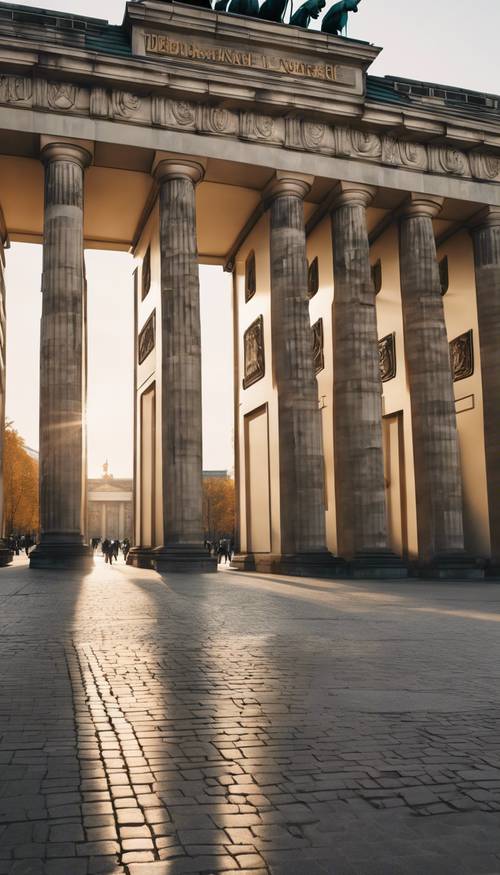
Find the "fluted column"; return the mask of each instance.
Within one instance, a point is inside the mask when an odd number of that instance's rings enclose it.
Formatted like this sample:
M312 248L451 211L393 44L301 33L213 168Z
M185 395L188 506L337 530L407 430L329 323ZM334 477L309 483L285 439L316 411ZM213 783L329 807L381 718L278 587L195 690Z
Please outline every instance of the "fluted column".
M432 219L441 211L442 199L426 195L412 194L403 211L400 223L400 267L406 361L411 400L419 562L432 574L445 577L467 574L464 546L461 471L454 397L449 351Z
M318 406L318 395L312 355L312 342L307 291L307 265L303 199L309 190L313 178L279 171L265 193L270 210L271 315L274 374L278 394L279 424L281 559L275 570L286 570L286 564L290 562L296 573L317 572L336 569L326 548L324 491L324 471L321 416Z
M160 571L216 571L216 561L208 557L203 545L201 362L201 333L196 228L195 185L203 178L204 170L202 163L186 159L164 159L157 164L155 174L159 187L161 268L162 383L161 394L163 511L163 544L154 553L153 565Z
M353 573L357 576L405 576L406 572L401 560L393 555L389 548L387 513L385 492L381 402L382 388L380 379L375 295L370 266L366 211L376 192L372 187L358 184L340 183L332 214L334 281L333 329L334 343L334 439L337 527L340 554L350 560Z
M89 152L77 143L53 143L46 145L41 155L45 168L45 197L40 370L40 512L41 534L40 544L31 555L32 567L87 564L90 560L90 549L84 545L84 522L83 491L85 441L84 434L85 378L84 310L85 288L83 238L83 198L84 170L92 158Z
M491 563L493 568L500 569L500 208L489 207L479 216L472 230L474 249L476 285L483 397L483 407L491 550Z

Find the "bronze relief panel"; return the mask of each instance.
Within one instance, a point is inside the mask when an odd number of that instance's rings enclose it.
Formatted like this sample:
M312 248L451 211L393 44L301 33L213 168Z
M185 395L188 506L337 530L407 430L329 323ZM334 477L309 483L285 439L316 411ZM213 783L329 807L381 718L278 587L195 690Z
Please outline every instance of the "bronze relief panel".
M308 294L309 300L316 295L319 289L319 266L318 257L315 257L308 266Z
M251 251L246 259L245 268L245 302L247 302L253 298L256 292L256 261L255 252Z
M473 375L474 371L473 336L472 329L455 338L450 343L450 359L453 381L455 382L464 379Z
M246 389L265 376L265 371L264 336L263 331L263 316L261 315L251 324L244 334L244 371L243 388Z
M313 354L313 358L315 374L317 374L324 369L324 343L323 320L321 317L312 326Z
M140 366L152 351L155 347L156 335L156 313L154 310L153 312L144 326L139 336L138 347L138 362Z
M395 378L397 369L396 358L396 354L395 333L393 332L379 340L379 358L380 378L383 383Z

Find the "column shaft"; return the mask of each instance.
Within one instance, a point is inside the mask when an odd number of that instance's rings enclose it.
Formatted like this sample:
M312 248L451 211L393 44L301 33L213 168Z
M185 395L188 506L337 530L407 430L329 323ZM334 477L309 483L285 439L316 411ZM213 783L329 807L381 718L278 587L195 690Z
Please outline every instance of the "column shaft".
M367 188L342 186L332 218L334 265L334 443L335 457L338 543L341 555L351 558L387 551L389 546L385 492L382 432L382 415L375 294L371 275L366 217L366 208L373 196L373 191Z
M401 220L400 229L400 265L406 361L411 400L419 553L420 560L425 563L444 561L446 556L460 553L464 548L460 459L452 377L432 219L440 209L440 200L414 196Z
M163 514L163 544L160 550L162 557L154 564L161 570L169 570L171 559L176 570L211 569L216 565L209 560L203 546L201 357L201 337L195 201L195 184L203 176L203 168L193 161L186 164L162 161L156 171L160 186L161 313L162 335L162 387L161 394Z
M498 568L500 564L500 209L489 209L483 220L473 231L477 300L481 362L485 446L492 564Z
M318 562L328 565L332 560L326 549L324 491L324 468L320 411L312 354L312 342L307 293L307 266L303 198L309 189L309 182L283 173L277 177L270 190L271 204L270 228L272 335L274 371L278 393L279 423L281 553L283 557L299 557L299 563ZM317 558L308 559L313 553Z
M85 391L84 306L83 204L83 178L84 168L90 157L83 148L71 145L52 144L41 153L45 164L45 197L40 372L40 497L41 545L31 556L31 565L73 562L86 552L83 548L84 506L84 419Z

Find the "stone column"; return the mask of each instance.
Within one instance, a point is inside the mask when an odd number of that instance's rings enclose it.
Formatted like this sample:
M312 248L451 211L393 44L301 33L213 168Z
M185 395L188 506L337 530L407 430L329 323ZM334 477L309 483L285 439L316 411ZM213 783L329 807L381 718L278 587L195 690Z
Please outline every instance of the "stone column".
M0 567L8 566L13 561L13 553L10 549L6 535L9 536L10 532L5 532L4 505L4 486L3 469L4 447L5 413L6 391L6 293L4 277L5 260L4 255L3 241L0 241Z
M281 554L271 570L301 574L335 574L339 569L339 564L326 549L324 493L325 494L321 415L319 410L317 383L314 372L307 286L307 266L303 200L314 178L287 172L278 172L264 195L270 206L270 241L272 348L274 372L278 396L279 432Z
M375 293L371 276L366 211L376 191L362 184L340 183L332 213L334 281L333 328L334 358L334 442L337 526L339 553L350 561L352 574L361 577L405 577L407 572L402 560L390 552L385 490L382 426L382 387L380 378Z
M204 176L204 164L188 159L161 159L154 170L159 187L161 269L161 353L162 357L161 392L163 518L163 544L153 552L153 566L160 571L216 571L216 560L209 558L203 546L202 455L201 348L199 285L196 232L195 186Z
M40 371L40 512L41 534L40 543L30 555L31 567L86 567L92 562L91 551L84 543L83 530L84 523L83 490L85 441L84 436L85 379L84 318L84 295L83 202L84 169L92 159L90 153L79 144L51 142L42 149L42 157L45 167L45 198Z
M448 344L432 220L441 211L442 199L428 195L411 194L403 211L400 223L400 265L406 364L411 400L419 559L421 572L437 577L478 576L482 574L465 555L464 546L461 473L454 396Z
M491 571L500 573L500 208L491 207L484 210L478 217L472 232L474 248L477 302L482 379L484 428L491 548Z

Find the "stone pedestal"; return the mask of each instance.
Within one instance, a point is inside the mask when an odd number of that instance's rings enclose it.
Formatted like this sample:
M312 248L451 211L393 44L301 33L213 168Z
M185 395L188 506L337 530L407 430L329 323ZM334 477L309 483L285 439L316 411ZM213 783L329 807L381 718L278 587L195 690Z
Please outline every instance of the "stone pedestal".
M195 186L202 179L204 171L202 164L186 159L165 159L156 164L155 174L159 187L160 209L162 363L161 390L163 525L163 544L151 552L151 563L156 570L173 572L217 571L217 560L209 557L203 546L202 452L201 353L201 335L196 231Z
M420 573L432 577L446 578L479 577L483 574L473 559L466 555L464 548L461 471L452 377L432 219L440 212L442 200L428 195L413 194L403 212L400 225L400 265L406 362L411 402Z
M42 159L45 165L45 199L40 370L40 511L41 533L40 542L30 555L30 565L34 568L86 568L92 565L93 560L90 548L84 543L83 528L84 511L85 451L84 430L85 378L84 319L83 188L84 169L91 159L89 152L80 145L66 142L49 144L42 150Z
M500 208L486 208L478 218L472 230L474 250L482 384L483 394L484 428L491 550L491 562L486 572L495 576L500 576Z
M366 209L374 196L374 189L363 185L340 183L332 214L334 277L333 329L334 333L334 435L337 526L339 553L349 561L350 572L354 577L366 578L407 577L407 569L401 558L396 556L389 547L384 475L382 424L382 411L375 295L371 274L366 216Z
M279 422L280 504L281 550L279 556L255 556L258 569L278 573L318 576L336 576L343 572L343 563L333 557L326 548L324 495L325 491L321 417L318 405L318 392L313 363L311 330L307 290L307 265L303 199L309 190L313 178L291 173L278 172L263 196L270 205L270 229L272 345L274 372L278 396Z

